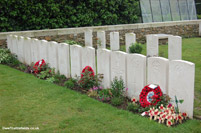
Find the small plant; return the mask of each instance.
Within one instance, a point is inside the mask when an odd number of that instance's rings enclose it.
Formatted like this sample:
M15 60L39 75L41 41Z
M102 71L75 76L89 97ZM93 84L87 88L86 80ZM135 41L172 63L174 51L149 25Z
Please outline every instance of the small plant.
M175 109L176 113L179 113L179 108L178 103L182 104L184 101L183 99L180 100L179 101L175 95L175 101L176 105Z
M111 104L115 106L120 106L123 102L123 97L113 97L111 100Z
M99 99L104 102L110 101L112 97L112 94L111 89L103 89L99 91L98 92L98 99Z
M59 71L57 74L53 75L55 80L54 84L55 83L57 83L58 84L65 80L67 78L63 75L60 75Z
M71 40L67 40L64 42L70 45L76 45L76 44L81 46L85 46L84 45L78 42Z
M113 97L123 97L124 93L125 85L124 86L124 82L121 77L119 81L116 76L111 84L111 90Z
M64 87L65 85L66 87L71 89L74 88L76 81L76 80L72 78L70 79L64 83Z
M0 48L0 64L6 64L12 66L17 66L21 63L17 60L17 56L13 54L11 54L9 49Z
M140 105L138 104L128 103L127 110L134 112L138 112L140 107Z
M46 79L54 76L55 74L55 69L47 68L46 70L42 71L38 74L37 75L38 78L42 79Z
M25 71L27 68L27 66L23 64L20 64L18 68L20 69L18 70Z
M54 77L50 77L46 79L47 82L54 83L55 82L55 78Z
M141 53L142 51L142 45L139 43L132 43L130 47L129 48L129 53Z

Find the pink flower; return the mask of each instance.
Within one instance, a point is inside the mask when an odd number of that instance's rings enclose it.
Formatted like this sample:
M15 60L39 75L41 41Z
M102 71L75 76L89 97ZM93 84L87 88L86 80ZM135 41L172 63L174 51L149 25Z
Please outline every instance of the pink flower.
M168 108L172 107L172 104L170 102L168 105Z

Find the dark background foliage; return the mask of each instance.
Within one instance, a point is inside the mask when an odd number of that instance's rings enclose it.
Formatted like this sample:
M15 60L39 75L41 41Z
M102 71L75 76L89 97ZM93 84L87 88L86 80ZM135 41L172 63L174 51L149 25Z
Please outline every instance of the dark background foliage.
M140 14L139 5L139 0L0 0L0 32L10 31L33 30L46 29L61 28L74 27L89 26L108 25L123 24L136 23L139 19Z

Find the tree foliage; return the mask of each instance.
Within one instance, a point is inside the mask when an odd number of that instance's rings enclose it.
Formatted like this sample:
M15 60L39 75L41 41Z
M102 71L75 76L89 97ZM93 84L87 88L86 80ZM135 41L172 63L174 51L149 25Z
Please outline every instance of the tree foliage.
M86 0L88 1L82 0L0 0L0 32L10 31L31 30L47 29L60 28L74 27L89 26L108 25L119 24L125 24L134 23L138 21L138 17L140 12L139 7L139 0Z

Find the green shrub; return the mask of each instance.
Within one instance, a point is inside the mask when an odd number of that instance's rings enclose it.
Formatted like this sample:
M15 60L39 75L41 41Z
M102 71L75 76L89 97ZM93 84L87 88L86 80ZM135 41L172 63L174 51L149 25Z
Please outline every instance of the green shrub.
M115 106L120 106L123 102L123 97L113 97L111 100L111 104Z
M64 83L64 86L71 89L74 88L75 84L75 80L71 78L72 79L70 79Z
M123 94L125 87L124 82L121 77L118 81L117 77L115 77L111 84L111 90L113 97L123 97L123 95L124 93Z
M36 76L41 79L47 79L53 77L54 77L55 73L55 69L47 68L47 69L42 71L38 74Z
M73 40L67 40L64 42L70 45L73 45L78 44L76 45L84 46L84 44L82 44Z
M139 55L142 51L142 45L139 43L133 43L129 48L129 53L139 53Z
M17 56L10 53L9 49L0 48L0 64L4 64L12 66L17 66L21 63L17 60Z
M138 111L140 107L140 105L138 104L128 103L127 110L135 112L139 112Z
M53 75L55 80L54 83L58 83L58 84L62 82L62 81L66 79L67 78L63 75L60 75L60 73L56 73L58 74Z
M33 30L46 29L61 28L74 27L93 26L104 25L119 24L123 24L136 23L138 20L138 16L140 16L139 4L139 0L108 0L110 1L102 0L97 1L93 0L77 0L79 1L71 0L33 0L29 1L25 0L0 0L0 10L1 8L0 17L0 32L11 31Z
M20 69L18 70L25 71L27 68L27 66L23 64L20 64L18 68Z

